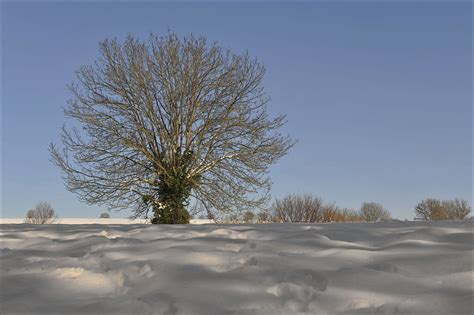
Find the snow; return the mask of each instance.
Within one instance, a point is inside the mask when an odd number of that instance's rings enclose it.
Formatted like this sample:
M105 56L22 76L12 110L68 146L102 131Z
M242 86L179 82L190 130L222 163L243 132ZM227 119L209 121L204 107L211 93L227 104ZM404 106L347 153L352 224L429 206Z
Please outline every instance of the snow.
M459 222L399 222L351 224L177 225L108 224L44 225L6 224L1 226L1 257L0 292L1 314L17 313L146 314L287 314L298 313L323 314L473 314L473 238L472 221Z

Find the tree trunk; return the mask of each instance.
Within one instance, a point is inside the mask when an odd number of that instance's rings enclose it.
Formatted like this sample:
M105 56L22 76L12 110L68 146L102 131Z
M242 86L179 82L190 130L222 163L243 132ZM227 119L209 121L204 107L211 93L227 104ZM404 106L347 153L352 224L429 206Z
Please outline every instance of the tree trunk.
M155 202L153 207L155 217L153 218L152 223L163 224L189 224L190 216L186 208L191 188L189 184L184 180L176 176L175 178L161 181L158 188L159 193L158 202Z

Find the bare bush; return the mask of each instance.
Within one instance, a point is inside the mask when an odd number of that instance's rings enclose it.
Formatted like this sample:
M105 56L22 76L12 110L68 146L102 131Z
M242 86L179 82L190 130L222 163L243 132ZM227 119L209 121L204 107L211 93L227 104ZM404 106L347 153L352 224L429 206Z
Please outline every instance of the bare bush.
M273 222L320 222L324 223L337 222L360 222L365 221L365 217L358 211L352 209L340 208L334 203L324 204L321 199L308 195L301 196L295 195L289 195L281 199L276 199L272 207L273 215Z
M453 200L440 200L432 198L428 198L418 203L415 207L415 213L418 218L424 220L462 220L466 219L471 212L471 207L467 201L462 199L457 198Z
M385 209L384 208L381 204L374 202L364 202L361 207L360 212L361 214L367 222L373 222L386 221L390 220L391 215L389 211Z
M206 218L209 220L215 220L215 217L213 213L209 212L208 211Z
M228 217L230 218L228 219L230 223L237 224L235 223L240 223L241 221L238 215L236 214L232 214Z
M364 215L363 217L360 212L360 211L345 208L341 210L341 213L344 219L344 222L361 222L365 221Z
M101 213L99 217L100 218L110 218L110 214L106 212L102 213Z
M322 207L321 219L320 222L328 223L331 222L339 222L341 221L340 210L334 203L332 204L327 204Z
M254 213L250 211L246 211L243 215L243 222L247 224L252 223L253 223L255 218L255 214Z
M272 207L272 209L276 218L278 222L318 222L320 218L321 213L322 203L321 199L307 194L302 196L296 195L290 195L286 196L281 199L276 199Z
M263 210L257 214L257 223L261 224L264 223L270 223L274 222L274 218L270 212L268 211Z
M471 212L471 207L469 203L465 200L456 198L457 199L444 201L444 205L446 209L446 212L448 219L453 220L462 220L466 219Z
M446 211L445 208L440 200L432 198L428 198L418 203L415 207L415 213L417 218L423 220L442 220L447 219Z
M25 218L25 223L32 224L40 224L53 223L57 218L54 208L48 203L46 202L39 202L35 207L27 212Z

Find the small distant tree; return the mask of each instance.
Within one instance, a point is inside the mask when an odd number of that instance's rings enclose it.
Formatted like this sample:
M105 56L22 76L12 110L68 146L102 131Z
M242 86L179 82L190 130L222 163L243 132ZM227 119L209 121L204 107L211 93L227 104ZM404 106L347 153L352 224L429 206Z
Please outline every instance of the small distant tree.
M327 204L322 207L321 217L320 221L325 223L334 222L339 222L340 220L340 209L333 203L331 204Z
M273 222L273 219L271 214L270 213L270 212L263 210L257 214L257 223L269 223Z
M365 219L358 210L348 209L345 208L341 210L341 212L344 218L344 222L360 222L365 221Z
M442 204L445 209L447 219L452 220L462 220L466 219L471 212L471 207L467 201L462 199L457 198L453 200L446 200L442 202Z
M57 218L54 208L50 204L43 201L38 203L35 207L27 212L25 218L25 223L34 224L40 224L53 223Z
M432 198L428 198L418 203L415 207L415 211L416 217L422 220L428 220L426 221L435 220L442 220L447 219L446 210L445 206L443 204L440 200Z
M448 220L448 214L447 214L445 205L441 204L440 206L434 208L433 211L432 216L432 220Z
M320 198L307 194L302 196L298 195L288 195L280 199L277 198L273 204L272 209L278 222L318 222L321 216L322 202Z
M253 223L254 219L255 219L255 215L254 213L250 211L246 211L243 215L243 222L248 224L249 223Z
M210 220L215 220L215 217L213 213L209 212L207 214L207 219Z
M368 222L374 222L385 221L389 221L391 216L389 211L385 209L384 208L381 204L374 202L364 202L361 207L360 212L362 217Z
M238 215L236 214L231 214L229 217L230 224L231 223L240 223L240 219Z
M101 213L99 217L100 218L110 218L110 217L109 213L103 212L105 213Z

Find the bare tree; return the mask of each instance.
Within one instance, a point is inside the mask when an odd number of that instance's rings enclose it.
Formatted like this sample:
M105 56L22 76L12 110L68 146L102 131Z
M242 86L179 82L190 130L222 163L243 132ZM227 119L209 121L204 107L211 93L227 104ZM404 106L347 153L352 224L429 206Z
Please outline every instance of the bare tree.
M255 214L251 211L246 211L243 215L243 222L248 224L249 223L253 223L255 218Z
M440 220L447 219L446 210L441 201L437 199L432 198L428 198L418 203L415 207L415 213L417 218L424 220Z
M321 209L321 217L320 222L328 223L333 222L343 222L344 218L342 214L341 213L341 209L334 203L330 203L332 204L325 204Z
M447 219L454 220L464 220L471 212L471 207L467 201L466 200L455 198L457 199L451 200L446 200L442 202L442 205L445 209Z
M302 196L296 195L288 195L280 199L277 198L273 204L272 209L277 220L281 222L318 222L320 218L321 213L322 203L321 199L307 194Z
M242 222L241 221L239 215L238 215L234 213L235 214L232 214L228 216L228 220L229 222L234 224Z
M365 217L359 211L351 209L343 208L345 209L340 210L341 213L344 218L344 222L360 222L365 221Z
M110 214L106 212L102 213L101 213L99 217L100 218L110 218Z
M386 221L390 219L390 212L384 208L381 204L374 202L364 202L361 206L360 212L361 214L367 222L371 222Z
M467 201L462 199L458 198L454 199L452 203L452 207L448 210L448 212L452 219L459 220L464 220L468 217L471 212L471 206Z
M423 220L464 220L471 212L471 207L469 203L465 200L457 198L453 200L440 200L432 198L428 198L418 203L415 207L415 212L417 217Z
M43 201L38 203L35 207L27 212L25 218L25 223L34 224L41 224L52 223L58 218L55 214L55 210L54 209L49 203Z
M62 128L62 149L54 145L50 147L53 160L63 171L67 188L89 204L105 204L115 209L135 208L134 217L147 216L152 209L155 223L185 223L190 220L186 208L190 198L199 203L210 213L222 215L261 207L268 199L270 184L267 174L269 166L286 154L294 142L287 136L281 135L278 131L285 122L285 115L271 117L267 110L269 99L262 87L264 67L246 54L240 55L222 49L215 43L209 44L204 37L186 37L181 39L172 32L162 38L152 34L146 43L130 36L122 44L116 40L106 40L100 43L101 56L94 64L80 68L77 72L77 81L70 85L72 96L65 108L65 115L76 120L80 128Z
M269 211L265 209L266 210L261 210L257 215L257 223L269 223L274 222L274 219L272 215Z

